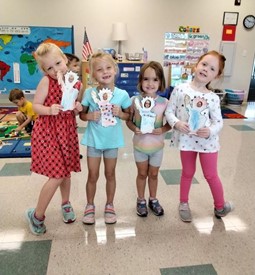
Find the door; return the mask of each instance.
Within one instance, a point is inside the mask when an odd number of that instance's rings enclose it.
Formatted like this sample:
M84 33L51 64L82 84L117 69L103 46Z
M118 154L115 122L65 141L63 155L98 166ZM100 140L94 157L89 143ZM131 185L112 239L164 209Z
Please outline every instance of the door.
M247 102L248 100L248 102L255 101L255 57L254 59L253 69L252 71L251 80L249 90Z

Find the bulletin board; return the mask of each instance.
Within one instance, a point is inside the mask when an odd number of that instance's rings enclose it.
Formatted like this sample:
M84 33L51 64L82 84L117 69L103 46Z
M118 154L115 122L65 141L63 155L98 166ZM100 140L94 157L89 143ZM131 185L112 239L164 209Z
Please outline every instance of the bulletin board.
M181 83L190 82L192 79L192 69L197 62L200 56L208 52L209 44L209 35L205 34L188 32L165 32L164 57L164 67L168 67L169 71L168 84L173 87Z
M209 35L205 34L197 33L192 33L170 32L165 33L164 54L164 66L167 67L171 65L180 65L195 64L200 56L207 52L208 52L209 42Z
M35 90L42 76L42 73L38 67L33 55L33 53L42 42L50 42L57 45L66 53L73 53L74 51L73 26L69 27L53 27L27 26L0 26L0 94L8 94L11 89L18 88L29 93L33 93Z

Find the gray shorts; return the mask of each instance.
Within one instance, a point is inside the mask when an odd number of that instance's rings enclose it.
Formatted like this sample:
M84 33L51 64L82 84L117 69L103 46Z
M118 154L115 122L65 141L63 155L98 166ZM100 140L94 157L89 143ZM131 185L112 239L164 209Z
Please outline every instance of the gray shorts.
M163 156L163 147L162 149L156 152L151 154L147 154L139 151L135 149L134 150L134 157L136 162L141 162L148 161L150 166L156 167L160 167L162 162Z
M102 154L104 158L117 158L118 154L118 148L110 149L97 149L93 147L89 146L87 146L87 157L97 157L101 158Z

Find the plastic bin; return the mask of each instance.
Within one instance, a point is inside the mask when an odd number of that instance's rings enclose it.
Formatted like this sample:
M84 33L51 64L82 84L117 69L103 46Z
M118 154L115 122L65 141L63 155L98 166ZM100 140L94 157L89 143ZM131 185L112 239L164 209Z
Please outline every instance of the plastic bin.
M143 53L125 53L125 56L127 60L132 61L141 61L143 58Z
M226 103L226 92L223 91L219 89L215 89L214 92L219 96L220 100L221 107L222 105L223 107Z
M229 105L242 105L244 99L245 91L241 90L237 90L225 89L226 95L226 103Z

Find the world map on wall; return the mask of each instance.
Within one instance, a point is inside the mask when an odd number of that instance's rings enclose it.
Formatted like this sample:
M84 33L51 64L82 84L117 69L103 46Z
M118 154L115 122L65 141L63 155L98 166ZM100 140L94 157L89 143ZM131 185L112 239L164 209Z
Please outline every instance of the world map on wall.
M8 94L11 89L16 88L27 91L31 91L35 90L43 74L40 70L33 56L33 53L41 43L46 42L54 43L62 49L64 53L73 53L73 28L55 27L27 27L29 30L29 34L15 34L1 33L1 27L0 30L0 94Z

